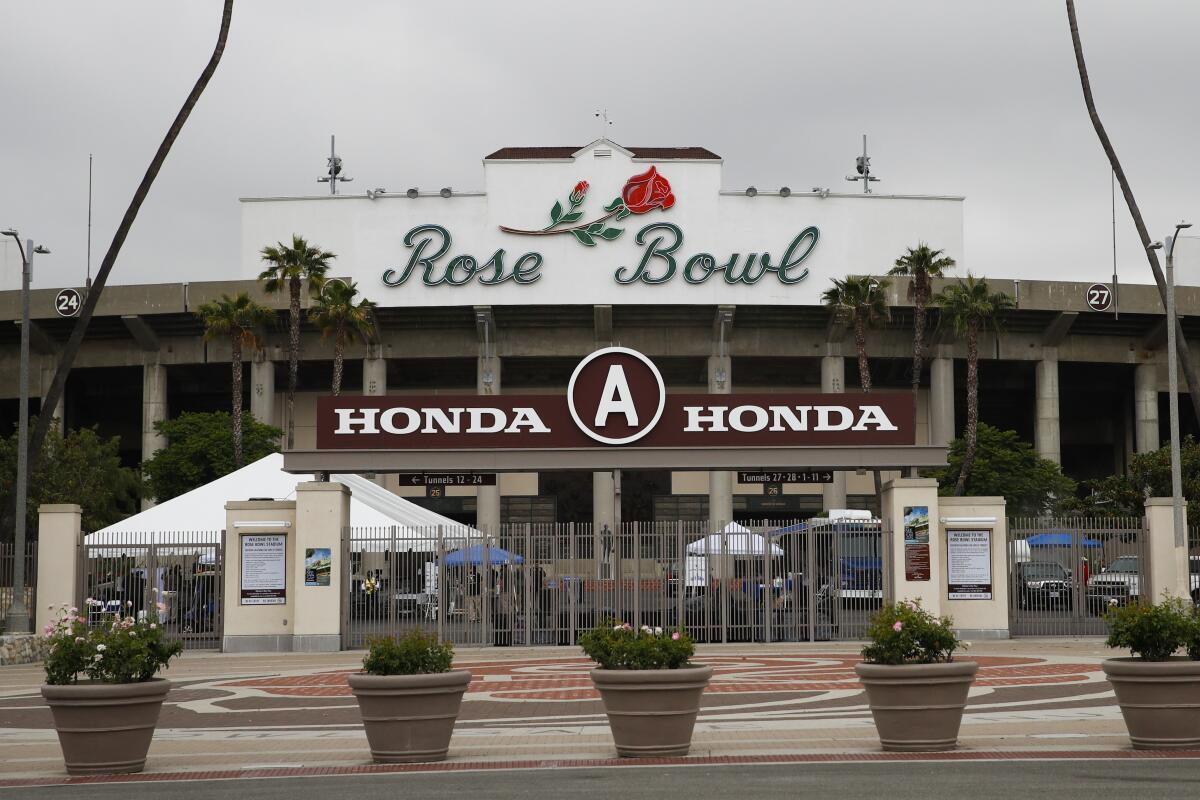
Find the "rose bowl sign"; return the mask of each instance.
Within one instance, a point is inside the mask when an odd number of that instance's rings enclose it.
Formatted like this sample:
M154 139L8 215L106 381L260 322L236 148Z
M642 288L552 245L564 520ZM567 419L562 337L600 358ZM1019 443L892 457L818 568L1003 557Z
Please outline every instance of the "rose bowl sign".
M317 445L319 450L426 450L651 447L762 447L899 446L915 444L914 411L911 393L881 394L667 394L660 372L649 358L628 348L610 347L589 354L574 370L566 395L469 396L327 396L318 400Z

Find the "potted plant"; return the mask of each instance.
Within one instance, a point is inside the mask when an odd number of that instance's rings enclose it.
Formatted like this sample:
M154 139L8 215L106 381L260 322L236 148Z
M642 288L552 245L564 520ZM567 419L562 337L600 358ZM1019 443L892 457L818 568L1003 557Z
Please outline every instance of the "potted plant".
M40 690L50 708L69 775L132 773L142 771L162 704L171 686L167 680L154 676L183 650L180 641L168 642L154 615L136 619L132 616L104 615L104 622L91 628L76 608L63 606L58 619L48 623L44 632L51 642L44 663L47 683ZM103 607L103 602L88 598L88 607Z
M886 605L872 617L868 632L869 644L862 649L863 662L856 665L855 670L864 686L883 749L891 751L937 751L955 748L968 692L978 668L977 662L953 660L953 651L966 645L954 634L950 617L937 617L912 600Z
M1192 749L1200 747L1200 617L1197 610L1181 599L1167 597L1160 603L1142 602L1110 608L1107 617L1109 632L1106 645L1116 648L1127 648L1133 656L1107 659L1101 664L1106 676L1112 685L1134 749ZM1174 655L1183 648L1187 655Z
M618 754L623 757L649 757L682 756L688 753L702 694L712 675L712 667L689 663L695 649L693 641L679 630L666 634L663 629L646 626L636 629L625 623L609 621L579 636L583 651L598 665L589 673L604 705Z
M435 635L415 629L401 638L383 637L370 639L368 652L363 660L363 672L348 675L348 682L358 702L373 759L378 763L403 763L438 761L446 758L454 725L472 674L466 670L452 670L453 646L448 643L440 643Z

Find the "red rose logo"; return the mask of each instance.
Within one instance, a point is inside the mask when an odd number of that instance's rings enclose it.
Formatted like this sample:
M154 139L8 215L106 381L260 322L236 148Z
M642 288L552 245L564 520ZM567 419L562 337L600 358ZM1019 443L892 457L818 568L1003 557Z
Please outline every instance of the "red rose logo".
M670 185L666 178L658 174L656 169L653 165L646 173L629 178L621 194L625 206L632 214L643 214L658 208L665 210L671 208L675 201Z
M573 191L569 196L569 201L572 206L578 206L583 200L589 187L589 183L586 181L580 181L575 186Z

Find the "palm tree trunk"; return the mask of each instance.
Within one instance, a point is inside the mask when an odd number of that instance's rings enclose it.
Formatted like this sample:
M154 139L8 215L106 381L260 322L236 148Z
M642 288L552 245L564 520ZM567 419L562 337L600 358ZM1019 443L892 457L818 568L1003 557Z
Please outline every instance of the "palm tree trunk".
M345 328L345 322L338 321L335 337L332 393L336 396L340 395L344 364Z
M1160 267L1157 251L1148 248L1152 242L1126 176L1099 116L1095 105L1081 43L1073 0L1066 0L1070 29L1082 90L1090 119L1119 184L1153 274L1165 309L1167 301L1167 290L1165 277ZM1200 380L1197 376L1183 332L1181 323L1177 320L1176 328L1178 360L1188 385L1189 393L1196 419L1200 421Z
M242 339L243 332L235 328L231 338L232 350L231 361L232 371L231 392L232 428L234 459L235 470L243 465L242 385L242 370L243 366Z
M216 45L211 56L177 114L145 172L125 212L101 263L70 336L62 352L52 381L42 402L42 408L55 408L62 398L67 380L109 276L131 228L149 191L181 131L220 63L227 41L231 20L233 0L225 0ZM39 414L37 423L29 439L29 455L28 468L31 474L36 469L42 450L42 445L52 422L52 414Z
M287 423L287 447L291 450L294 446L294 416L295 396L298 378L298 363L300 347L300 298L301 282L298 277L291 277L289 281L290 302L289 311L289 365L287 399L286 403Z
M978 421L978 340L980 325L979 321L971 320L967 328L967 415L964 456L955 488L955 496L963 496L965 492L965 485L972 467L976 452Z
M862 317L856 314L854 321L854 331L861 390L867 393L871 392L871 378L866 347L866 339L865 322Z
M919 390L923 365L925 341L926 318L927 318L925 280L922 280L922 275L918 274L913 277L914 285L914 340L912 390L915 398Z

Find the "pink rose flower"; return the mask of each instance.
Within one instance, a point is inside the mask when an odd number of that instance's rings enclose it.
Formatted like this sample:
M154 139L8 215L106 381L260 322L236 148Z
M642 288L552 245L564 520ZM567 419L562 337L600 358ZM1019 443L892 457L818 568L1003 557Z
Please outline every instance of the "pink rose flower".
M904 626L902 621L896 621L892 627L895 632L900 632Z
M681 638L681 634L677 631L673 633L672 634L672 640L678 640Z

